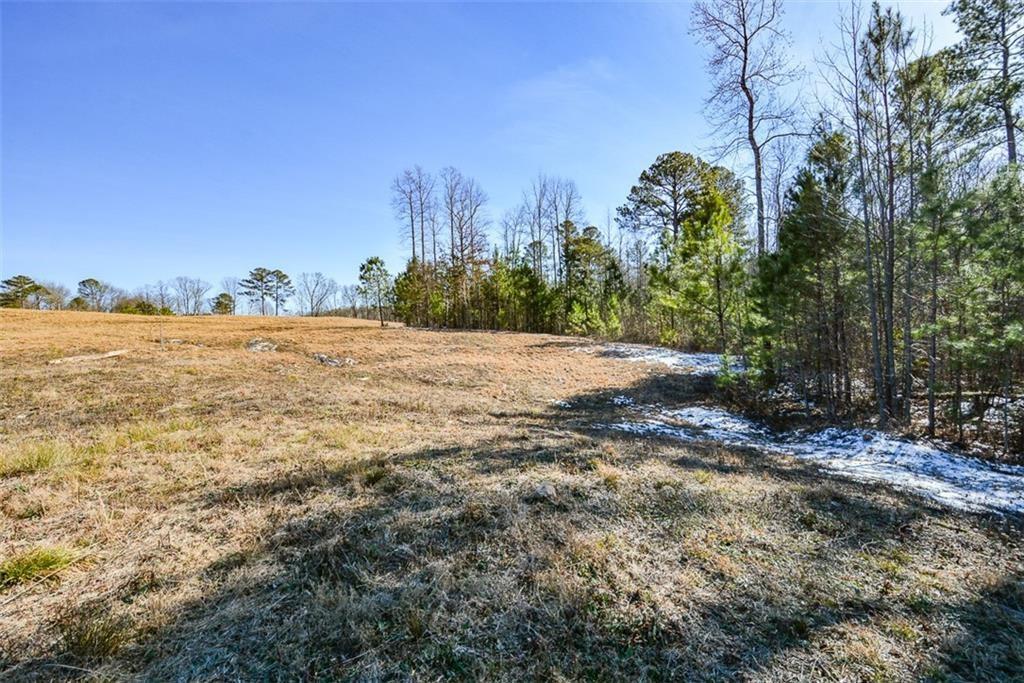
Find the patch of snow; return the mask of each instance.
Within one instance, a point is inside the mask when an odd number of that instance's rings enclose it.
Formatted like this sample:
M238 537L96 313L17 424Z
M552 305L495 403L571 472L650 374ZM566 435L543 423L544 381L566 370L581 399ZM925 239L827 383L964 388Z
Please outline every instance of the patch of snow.
M626 432L639 436L662 436L687 441L692 441L698 438L694 433L684 428L669 425L664 422L655 420L646 420L644 421L628 421L596 425L597 427Z
M642 419L608 424L603 427L642 436L660 436L689 441L712 441L731 445L752 447L767 453L791 455L815 463L827 471L862 482L887 484L960 510L1024 513L1024 467L992 464L943 450L933 445L904 440L875 430L830 428L819 431L798 431L778 433L743 417L717 408L694 406L668 410L655 406L639 406L634 409Z
M631 406L635 403L631 398L623 395L619 395L612 398L611 401L614 405L619 406Z
M758 443L770 440L770 431L743 417L721 409L701 406L690 406L684 408L660 411L663 416L699 427L706 438L735 444Z
M630 361L663 364L675 370L679 370L687 374L702 375L714 375L722 369L723 355L713 353L690 353L659 347L635 344L617 343L609 343L598 346L577 348L578 351L593 353L603 357L618 358ZM744 369L742 364L734 359L730 364L734 372Z
M817 462L826 469L860 481L885 482L956 508L975 511L1007 511L1024 513L1024 467L992 464L947 452L929 444L911 442L872 430L829 428L820 432L792 435L785 448L800 458Z
M571 408L572 406L571 402L564 400L554 400L551 405L564 409Z
M1024 399L1008 399L1004 397L997 396L992 399L991 406L984 414L983 419L988 425L1002 426L1005 416L1006 425L1015 427L1024 416Z

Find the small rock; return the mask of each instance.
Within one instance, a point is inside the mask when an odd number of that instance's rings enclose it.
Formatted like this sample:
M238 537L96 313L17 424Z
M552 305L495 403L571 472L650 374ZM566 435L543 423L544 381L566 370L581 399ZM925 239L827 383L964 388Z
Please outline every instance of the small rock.
M351 358L339 358L320 353L313 353L312 358L322 365L333 367L349 366L356 365L357 361Z
M246 349L251 352L272 352L276 351L278 345L270 340L259 338L255 338L246 343Z
M553 483L545 481L537 485L528 497L529 500L538 502L543 501L551 501L555 499L557 495L556 489Z
M322 365L333 367L338 367L342 364L340 359L321 353L313 353L312 358L317 362Z

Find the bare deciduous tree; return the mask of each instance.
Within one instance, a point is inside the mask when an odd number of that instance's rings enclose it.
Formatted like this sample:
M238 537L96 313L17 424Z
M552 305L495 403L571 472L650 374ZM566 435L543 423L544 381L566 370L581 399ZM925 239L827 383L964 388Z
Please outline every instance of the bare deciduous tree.
M63 310L66 306L71 297L71 292L69 288L59 283L46 281L39 283L42 289L36 295L39 300L39 307L48 310Z
M501 220L501 231L503 256L511 260L517 260L521 254L523 238L529 234L529 216L525 205L522 204L505 212Z
M406 169L392 181L392 206L396 217L406 226L402 237L407 235L411 242L411 259L417 259L416 220L416 203L415 178L412 170Z
M322 315L327 308L338 287L336 282L319 272L311 273L304 272L298 276L298 295L300 299L300 305L304 312L312 316Z
M171 286L174 293L176 311L182 315L199 315L202 311L206 295L210 288L210 284L198 278L183 276L177 276Z
M556 177L550 180L550 191L547 195L549 205L546 213L550 222L548 231L551 242L552 272L552 280L555 284L563 281L562 263L569 236L565 233L563 227L567 221L581 224L585 221L582 209L582 199L574 181Z
M412 176L414 196L414 208L416 215L420 237L420 259L422 263L428 263L426 243L429 236L431 240L431 251L432 263L437 264L437 246L435 237L436 213L436 202L434 192L435 180L431 174L424 171L418 164L412 171Z
M764 170L766 149L776 140L793 134L794 107L782 101L779 90L793 81L797 74L789 65L783 48L788 44L788 38L781 28L782 0L700 0L693 7L692 30L712 51L707 61L712 77L712 90L707 100L707 107L718 137L724 140L717 151L722 156L747 146L752 158L757 216L756 222L758 254L763 254L766 246L766 213Z
M231 297L231 307L230 314L235 315L237 308L237 300L239 295L240 283L240 278L233 276L222 278L221 283L221 287L223 291Z
M408 236L411 244L411 257L423 263L428 263L427 238L431 241L430 255L433 263L437 263L437 227L435 189L436 182L433 176L418 165L410 169L406 169L392 181L392 207L396 216L404 225L403 236ZM417 252L417 240L419 245L419 252Z
M339 288L339 297L343 306L347 308L350 316L355 318L359 318L359 313L360 291L358 285L344 285Z
M544 236L544 232L549 204L550 182L548 178L542 174L538 174L537 178L532 182L530 188L523 195L523 212L527 216L529 231L529 242L528 247L531 258L531 264L537 277L543 277Z

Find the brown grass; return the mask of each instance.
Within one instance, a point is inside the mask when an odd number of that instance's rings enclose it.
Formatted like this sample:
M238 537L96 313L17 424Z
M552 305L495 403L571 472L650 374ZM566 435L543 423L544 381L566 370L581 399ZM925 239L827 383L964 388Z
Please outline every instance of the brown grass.
M1024 560L1017 523L944 511L890 490L825 478L802 463L740 451L634 438L593 428L619 414L608 398L624 392L640 401L682 402L709 387L650 367L574 352L575 340L550 336L418 331L331 318L168 318L0 310L0 562L48 547L89 557L45 581L12 583L0 592L0 680L45 680L81 676L102 679L485 679L1014 680L1024 668ZM130 353L107 359L50 366L48 359L120 349ZM357 365L325 368L310 357L315 352L356 359ZM256 336L279 343L277 353L251 353L244 344Z

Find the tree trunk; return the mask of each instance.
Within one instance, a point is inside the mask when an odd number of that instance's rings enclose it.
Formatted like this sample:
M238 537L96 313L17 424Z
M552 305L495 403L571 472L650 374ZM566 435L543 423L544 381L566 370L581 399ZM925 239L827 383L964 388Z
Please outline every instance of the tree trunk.
M1002 57L1001 73L1002 77L1002 89L1001 106L1006 133L1008 158L1010 164L1017 164L1016 134L1013 115L1013 106L1014 102L1011 88L1009 87L1011 82L1010 76L1010 46L1006 36L1007 32L1005 10L1000 18Z
M877 301L874 283L872 244L870 225L870 215L867 196L868 188L864 156L866 152L863 141L862 116L860 109L860 94L858 85L854 98L854 108L857 154L861 187L861 203L865 245L865 261L867 292L867 297L869 304L869 314L872 336L873 371L878 415L880 428L885 429L887 425L887 413L884 400ZM860 68L855 62L854 69Z
M763 177L762 150L756 139L755 101L746 81L747 57L745 53L740 82L740 86L747 101L747 140L751 150L754 166L757 231L757 257L765 254L765 212L763 190Z
M929 437L935 437L935 405L937 353L937 333L936 328L937 322L938 302L937 291L938 287L937 220L932 218L932 251L930 269L930 287L929 320L930 331L929 339L928 378L928 425L927 429Z
M894 333L895 329L894 310L895 276L895 165L890 112L887 89L883 88L882 95L886 140L886 158L885 167L887 195L884 220L886 229L883 268L883 302L886 380L886 407L890 415L894 413L896 376L895 363L895 344Z

